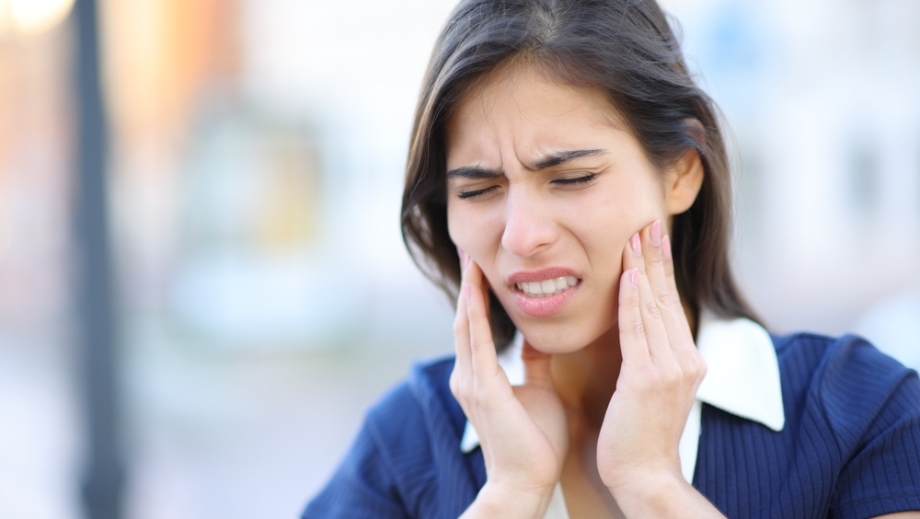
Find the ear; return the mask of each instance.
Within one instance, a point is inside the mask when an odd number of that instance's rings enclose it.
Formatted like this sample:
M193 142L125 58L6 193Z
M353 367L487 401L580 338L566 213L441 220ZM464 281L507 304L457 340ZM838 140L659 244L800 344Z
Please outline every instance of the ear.
M699 155L696 149L691 149L675 162L666 175L665 181L666 208L669 215L676 215L687 211L693 204L700 191L704 177L704 169Z

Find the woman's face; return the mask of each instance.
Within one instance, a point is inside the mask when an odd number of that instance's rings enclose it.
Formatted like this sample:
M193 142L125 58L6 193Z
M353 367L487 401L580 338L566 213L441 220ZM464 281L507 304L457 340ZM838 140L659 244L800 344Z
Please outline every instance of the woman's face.
M617 292L624 248L632 235L658 218L666 227L669 216L690 206L672 201L676 174L658 171L646 157L638 140L618 120L617 113L599 92L575 87L550 79L535 69L507 69L470 91L458 104L447 126L448 223L451 239L480 266L489 284L519 330L536 349L549 353L575 352L615 328Z

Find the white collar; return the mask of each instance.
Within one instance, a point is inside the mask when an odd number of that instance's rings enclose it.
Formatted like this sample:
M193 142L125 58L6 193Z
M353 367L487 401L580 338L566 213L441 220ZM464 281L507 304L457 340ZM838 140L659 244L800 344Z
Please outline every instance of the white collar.
M683 475L688 482L692 482L698 450L701 425L701 404L705 403L732 414L760 423L774 431L782 430L785 420L778 362L771 337L763 327L746 318L723 319L703 310L698 328L697 347L707 366L707 373L700 386L680 441L679 450ZM520 355L523 344L522 334L517 334L512 345L498 356L498 361L513 386L524 382L524 367ZM479 446L478 434L468 421L459 448L467 454Z

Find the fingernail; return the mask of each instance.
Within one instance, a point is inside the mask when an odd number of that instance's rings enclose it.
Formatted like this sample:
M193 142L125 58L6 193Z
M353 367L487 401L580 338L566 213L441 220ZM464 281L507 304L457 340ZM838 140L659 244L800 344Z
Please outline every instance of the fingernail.
M640 238L639 233L635 233L630 240L630 244L633 251L637 256L641 257L642 255Z
M667 260L671 260L672 256L670 240L668 235L665 235L662 239L662 245L661 243L663 257Z
M630 282L632 286L633 287L637 287L638 277L638 269L636 268L632 268L629 273L628 276Z
M457 252L460 260L461 268L466 268L468 258L466 254L463 250L463 249L458 246L457 248Z
M468 284L464 284L462 289L463 295L466 301L469 302L471 298L471 286Z
M653 245L657 246L661 246L661 224L660 220L657 220L652 223L650 231L650 240Z

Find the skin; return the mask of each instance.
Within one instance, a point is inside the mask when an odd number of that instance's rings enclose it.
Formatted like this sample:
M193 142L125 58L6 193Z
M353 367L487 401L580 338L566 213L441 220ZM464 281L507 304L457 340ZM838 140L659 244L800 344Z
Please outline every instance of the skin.
M649 162L640 144L600 93L567 85L525 65L499 71L469 92L458 104L447 125L448 229L463 261L463 279L454 328L457 359L450 383L452 391L479 434L488 481L463 517L543 517L556 483L561 483L571 518L636 517L723 517L717 510L682 477L677 445L706 367L693 342L693 316L677 293L668 235L669 218L688 209L698 194L704 172L696 151L691 151L662 172ZM550 315L533 316L518 304L521 292L509 278L518 271L534 272L551 267L565 268L579 279L566 303ZM512 387L498 364L487 318L487 291L492 290L524 337L525 384ZM910 513L890 517L918 517Z

